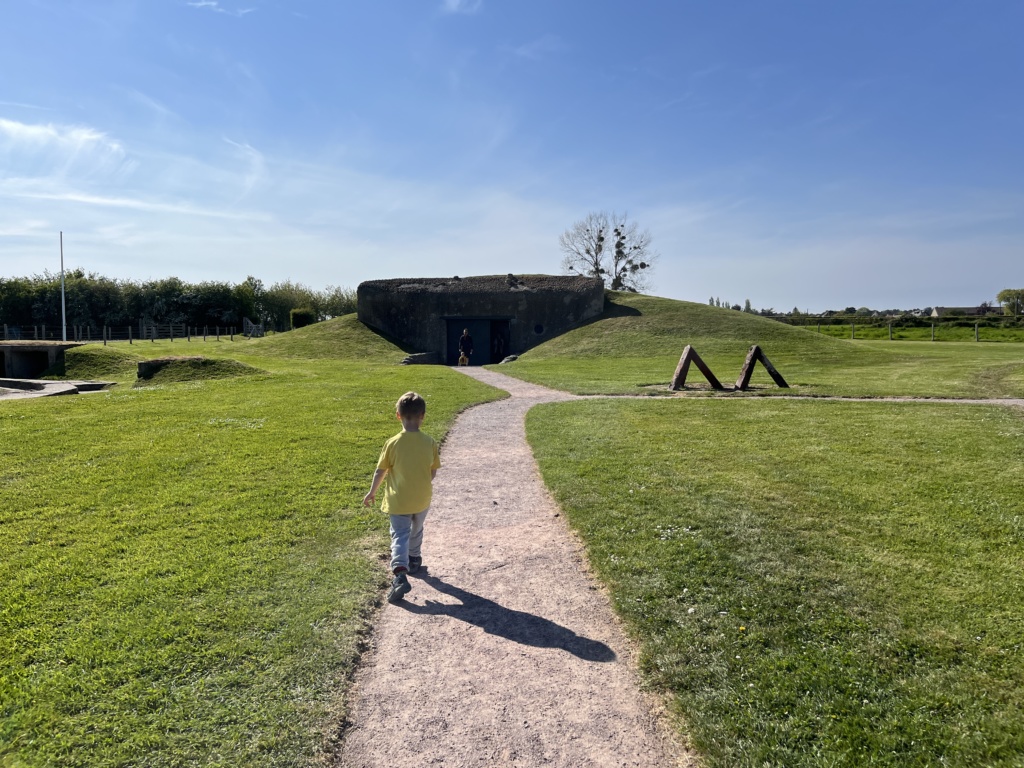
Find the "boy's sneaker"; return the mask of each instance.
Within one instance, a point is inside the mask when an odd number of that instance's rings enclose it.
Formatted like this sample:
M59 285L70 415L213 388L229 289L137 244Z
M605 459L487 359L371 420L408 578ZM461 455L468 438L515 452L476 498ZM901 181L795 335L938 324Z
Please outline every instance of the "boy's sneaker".
M400 571L394 578L391 587L388 592L386 600L390 603L396 603L402 600L404 596L411 590L411 586L408 581L405 571Z
M422 563L422 557L417 557L409 556L409 575L415 574L421 569Z

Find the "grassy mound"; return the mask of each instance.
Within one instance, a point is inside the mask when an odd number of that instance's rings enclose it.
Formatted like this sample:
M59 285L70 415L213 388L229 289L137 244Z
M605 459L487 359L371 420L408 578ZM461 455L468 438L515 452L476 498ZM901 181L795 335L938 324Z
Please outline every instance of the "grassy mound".
M135 386L140 387L188 381L233 378L265 374L262 370L241 362L229 359L214 359L197 356L165 358L149 361L152 366L152 373L142 375Z
M780 367L778 360L799 359L829 364L865 353L847 342L757 316L695 303L627 293L608 292L605 312L597 319L525 353L515 364L503 366L502 371L539 383L584 394L636 393L640 389L663 395L685 345L692 345L725 386L735 381L750 347L757 343L793 386L792 366ZM706 381L693 368L686 385L690 388L708 388ZM756 387L768 386L772 381L759 367L752 384Z
M604 314L596 320L526 352L514 363L502 365L500 371L529 381L581 394L664 394L684 347L691 344L725 387L735 384L750 346L758 344L797 394L869 396L913 395L935 397L1024 397L1024 366L1015 346L968 343L926 343L840 340L808 328L794 327L755 315L688 302L631 294L609 292ZM781 393L762 366L757 364L751 384L753 394ZM692 366L685 387L689 390L711 390L701 374Z
M251 341L250 352L261 356L312 359L329 359L399 363L407 353L393 342L372 331L359 321L354 313L299 329Z
M142 357L122 347L104 346L97 343L68 349L65 354L65 362L48 370L43 378L62 378L78 380L110 379L123 380L134 378L137 364Z
M842 341L755 315L689 302L627 293L609 292L604 313L598 320L557 338L529 352L530 358L541 359L568 354L575 356L654 357L670 353L678 357L686 343L695 346L702 356L723 353L745 354L751 344L758 344L768 351L787 352L798 349L804 352L840 353L847 345Z

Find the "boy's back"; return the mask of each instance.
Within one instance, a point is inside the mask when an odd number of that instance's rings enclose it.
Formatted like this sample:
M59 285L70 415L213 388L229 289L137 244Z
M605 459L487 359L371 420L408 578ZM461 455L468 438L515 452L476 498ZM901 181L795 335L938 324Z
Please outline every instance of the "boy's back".
M431 436L419 431L403 431L386 442L376 468L387 470L381 509L388 514L414 514L429 508L432 495L432 470L439 465L439 455L436 441Z

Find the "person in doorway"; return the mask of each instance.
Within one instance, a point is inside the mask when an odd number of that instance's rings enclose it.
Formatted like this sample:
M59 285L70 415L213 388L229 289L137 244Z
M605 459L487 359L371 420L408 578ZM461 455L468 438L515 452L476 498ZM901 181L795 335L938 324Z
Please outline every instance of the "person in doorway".
M426 405L424 399L416 392L406 392L396 403L396 418L402 422L403 431L386 442L380 455L369 492L363 497L363 505L369 507L375 502L377 490L384 483L382 510L389 515L391 540L391 568L394 579L387 595L388 603L398 603L411 589L407 575L417 573L422 565L421 551L424 524L432 497L432 482L440 465L438 445L433 438L420 431L425 415Z
M495 335L493 345L493 359L499 362L504 358L504 341L503 337L500 333Z
M468 328L465 328L459 340L459 347L460 357L464 355L467 359L473 354L473 341L472 337L469 333Z

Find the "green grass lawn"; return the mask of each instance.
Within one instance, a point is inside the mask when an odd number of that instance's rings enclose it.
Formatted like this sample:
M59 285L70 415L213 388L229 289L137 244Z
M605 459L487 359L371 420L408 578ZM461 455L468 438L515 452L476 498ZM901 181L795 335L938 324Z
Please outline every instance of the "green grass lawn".
M63 376L118 381L111 391L81 396L0 402L0 766L294 766L313 762L344 718L344 690L386 578L387 521L360 506L382 441L395 432L394 401L409 388L428 398L427 432L441 438L461 408L502 394L444 367L396 365L406 353L347 317L264 339L91 345L69 352ZM1024 765L1024 576L1022 413L989 406L798 401L731 396L591 401L544 406L530 412L528 426L545 478L585 542L592 563L642 647L643 672L650 685L670 694L686 732L709 765ZM994 343L849 341L737 312L652 297L614 294L605 316L496 369L532 381L580 393L662 395L685 344L692 344L726 385L735 381L750 344L759 343L798 395L1024 397L1024 346ZM137 386L137 361L161 356L206 357L207 363L181 362ZM783 394L758 367L752 394ZM687 389L710 394L693 367Z
M594 401L539 406L528 413L528 433L546 482L584 540L597 575L609 585L615 606L642 644L642 669L652 686L670 693L690 739L709 766L975 766L1024 765L1024 459L1020 455L1024 425L1020 410L983 406L729 399Z
M344 713L343 691L371 611L386 580L380 557L387 552L387 520L360 505L381 445L397 428L393 403L407 389L419 390L428 400L427 432L441 438L460 409L501 393L442 367L397 367L403 353L348 317L266 340L93 345L68 354L69 378L109 378L122 384L101 394L0 402L0 766L247 766L306 765L327 742ZM137 359L167 355L196 355L240 361L260 371L226 363L132 387Z
M645 296L612 293L607 313L598 320L526 352L516 361L495 369L522 379L581 394L664 394L685 345L692 345L726 387L735 384L750 346L758 343L797 394L857 396L912 395L930 397L1024 397L1024 345L965 342L929 343L843 340L756 316L704 305ZM759 364L751 383L753 394L772 394L781 392ZM709 391L707 383L695 367L691 367L686 388L694 392Z
M819 330L816 326L808 326L809 329L836 338L848 339L853 338L865 340L890 340L888 324L871 325L864 323L854 323L853 329L848 323L844 325L821 325ZM1024 328L1014 327L989 327L981 325L978 330L977 342L1024 342ZM975 342L975 331L973 326L955 326L951 324L935 323L934 342L956 341L961 342ZM892 328L892 341L933 341L931 327L902 327L895 324Z
M541 406L528 415L528 433L546 481L587 546L591 562L641 646L643 672L650 685L671 695L684 731L707 763L714 766L928 765L1024 765L1024 461L1019 452L1024 425L1021 409L958 405L789 401L728 395L698 399L592 401ZM793 387L781 391L758 366L752 394L983 398L1024 396L1024 346L950 341L845 340L731 311L643 296L613 294L605 316L496 369L527 380L583 394L663 394L685 344L692 344L727 386L735 381L749 346L758 343ZM687 388L692 394L712 394L693 366Z

